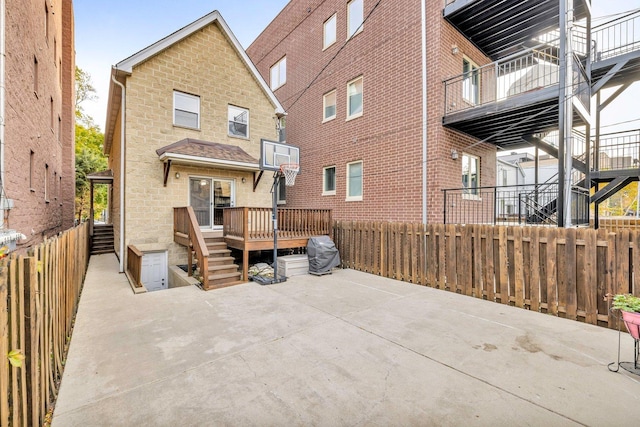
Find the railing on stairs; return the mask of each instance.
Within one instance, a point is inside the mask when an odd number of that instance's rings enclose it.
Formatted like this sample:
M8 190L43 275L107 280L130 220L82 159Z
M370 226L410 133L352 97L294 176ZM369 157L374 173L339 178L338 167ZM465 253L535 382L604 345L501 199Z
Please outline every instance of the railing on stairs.
M605 60L617 56L638 50L640 50L640 10L637 9L627 14L604 23L593 27L592 32L592 38L595 48L595 52L594 62Z
M208 262L209 252L196 218L195 212L191 206L179 207L174 208L174 240L175 242L188 247L188 275L192 277L194 273L192 268L193 262L193 254L195 253L200 278L203 288L207 289L208 285Z
M133 282L133 286L137 288L142 288L144 286L141 280L142 268L142 261L143 253L139 250L133 245L128 245L127 250L127 268L126 273L129 277L129 279Z

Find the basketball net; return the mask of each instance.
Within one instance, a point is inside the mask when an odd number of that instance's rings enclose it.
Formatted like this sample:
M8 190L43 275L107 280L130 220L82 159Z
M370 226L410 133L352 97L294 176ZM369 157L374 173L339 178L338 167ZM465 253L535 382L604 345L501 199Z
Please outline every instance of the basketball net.
M280 172L284 175L285 179L285 186L293 186L295 183L295 179L300 169L299 164L286 163L280 165Z

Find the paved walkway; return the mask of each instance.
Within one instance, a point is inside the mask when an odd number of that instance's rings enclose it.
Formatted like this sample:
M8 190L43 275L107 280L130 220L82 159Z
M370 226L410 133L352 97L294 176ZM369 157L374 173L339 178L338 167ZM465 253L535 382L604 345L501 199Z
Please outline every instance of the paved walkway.
M344 269L327 276L297 276L282 284L264 286L253 283L207 292L191 287L133 295L123 275L117 275L117 261L113 255L92 256L53 422L53 427L97 425L141 426L230 425L317 425L321 426L410 425L558 426L562 425L635 426L640 423L640 378L627 373L610 373L606 364L616 359L618 334L614 331ZM623 361L632 359L632 339L623 335Z

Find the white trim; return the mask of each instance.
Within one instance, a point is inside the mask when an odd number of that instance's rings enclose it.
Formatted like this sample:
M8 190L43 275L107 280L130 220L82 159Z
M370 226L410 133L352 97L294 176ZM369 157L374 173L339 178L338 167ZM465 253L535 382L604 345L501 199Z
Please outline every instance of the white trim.
M323 167L322 190L322 196L332 196L336 195L336 167L337 166L333 165L331 166L327 166ZM325 190L326 186L326 170L331 168L335 169L334 170L334 189L329 191Z
M212 166L216 166L221 168L256 171L260 169L258 163L249 163L227 160L217 159L172 153L168 152L159 156L160 161L170 160L174 161L178 161L178 163L193 164Z
M346 101L346 111L347 117L345 121L349 121L362 116L364 111L364 87L363 74L347 82ZM362 106L361 111L352 115L349 115L350 109L350 100L349 87L356 82L360 79L362 90L361 88Z
M323 22L323 51L335 44L337 40L337 13L335 13ZM332 20L334 21L333 34L333 40L330 44L325 44L326 40L327 31L327 24Z
M229 137L245 139L250 139L250 109L242 107L232 104L228 104L228 110L227 108L228 113L227 124L227 134ZM241 110L247 113L246 130L246 135L235 135L230 133L229 129L229 125L231 121L229 117L231 108L236 108L234 109Z
M201 114L201 98L200 96L174 89L173 92L173 125L184 128L200 130ZM196 127L176 123L176 95L182 96L189 99L197 100L197 111L180 110L191 113L195 113L197 116L197 123Z
M337 115L337 91L338 90L334 89L324 94L323 95L323 118L322 123L324 123L335 119ZM334 104L335 110L333 116L327 117L325 117L326 109L327 105L326 102L327 96L332 95L330 94L335 94L335 99Z
M230 42L247 68L252 72L253 76L279 112L284 112L284 109L260 74L223 18L218 11L213 11L175 32L116 64L115 68L128 74L132 73L134 67L156 55L208 25L212 23L217 23L225 36Z
M350 0L347 4L347 40L348 40L363 31L364 23L364 0ZM350 35L350 13L351 15L350 7L355 1L360 1L362 9L362 20L357 28Z
M346 196L345 201L349 202L352 201L362 201L364 194L364 166L362 160L358 160L356 161L350 162L346 164ZM350 179L349 168L352 165L356 164L359 163L362 165L361 170L361 196L349 196L349 183Z

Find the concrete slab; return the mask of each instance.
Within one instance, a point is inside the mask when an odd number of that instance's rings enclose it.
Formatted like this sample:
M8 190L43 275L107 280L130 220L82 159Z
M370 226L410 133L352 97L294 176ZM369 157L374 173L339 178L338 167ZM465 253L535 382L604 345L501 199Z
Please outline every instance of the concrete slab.
M109 425L481 425L637 425L640 414L640 378L624 373L610 373L605 366L616 358L618 334L610 330L353 271L340 270L326 276L295 276L284 283L267 286L252 283L206 292L189 286L133 296L124 276L118 274L114 255L92 256L52 426ZM632 358L632 341L625 333L623 337L623 361Z

